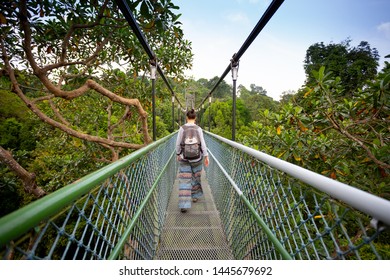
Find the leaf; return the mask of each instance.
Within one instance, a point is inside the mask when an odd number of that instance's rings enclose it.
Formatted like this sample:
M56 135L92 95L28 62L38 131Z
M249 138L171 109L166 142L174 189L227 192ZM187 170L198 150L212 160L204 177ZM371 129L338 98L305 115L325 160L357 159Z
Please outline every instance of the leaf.
M318 79L319 81L323 81L325 74L324 75L325 69L325 67L323 66L321 66L318 72Z
M173 15L172 22L176 22L182 15L183 14L179 14L174 16Z
M147 2L142 2L140 10L142 16L144 16L146 18L150 18L149 11L149 9L146 3Z
M147 29L152 29L153 28L155 24L154 20L151 21L144 25L144 28Z
M281 152L280 155L279 153L277 157L280 158L287 152L285 151Z
M371 161L371 159L367 157L366 157L360 162L362 163L366 163Z
M299 119L298 121L298 125L301 131L304 132L308 130L308 127L307 129Z
M377 138L373 140L373 145L377 147L380 147L381 146L381 142L380 139Z
M7 24L7 21L4 15L0 13L0 24Z
M303 108L299 106L297 106L293 109L295 109L295 114L300 114L302 112Z
M302 160L301 157L294 153L293 152L294 159L297 161L301 161Z
M344 176L348 175L344 172L338 169L336 169L336 172L341 175Z
M111 13L109 8L108 10L107 7L104 11L104 12L107 17L111 17Z
M314 89L315 88L311 88L310 90L305 93L304 98L306 98Z

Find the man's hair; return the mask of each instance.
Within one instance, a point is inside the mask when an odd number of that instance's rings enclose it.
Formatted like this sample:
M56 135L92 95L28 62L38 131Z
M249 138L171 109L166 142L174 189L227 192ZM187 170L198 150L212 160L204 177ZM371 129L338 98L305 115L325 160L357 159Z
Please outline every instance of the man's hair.
M194 119L196 118L196 114L194 109L190 109L192 110L187 111L186 115L188 119Z

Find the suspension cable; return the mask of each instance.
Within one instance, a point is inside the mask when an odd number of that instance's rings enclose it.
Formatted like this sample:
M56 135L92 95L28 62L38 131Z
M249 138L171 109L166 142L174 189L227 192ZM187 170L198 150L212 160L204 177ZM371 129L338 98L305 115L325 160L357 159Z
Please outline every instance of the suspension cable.
M150 61L157 62L157 59L155 54L149 45L145 37L135 19L131 10L126 1L127 0L115 0L115 1L122 12L122 13L132 29L142 46L146 52L150 59ZM177 97L158 63L157 65L157 70L163 80L167 86L172 95L177 101L180 106L183 107L181 103Z
M281 5L285 0L273 0L250 34L245 41L237 53L234 54L227 67L223 73L220 78L208 94L201 102L198 108L201 107L208 97L210 97L215 90L232 68L232 64L236 64L251 44L256 38Z

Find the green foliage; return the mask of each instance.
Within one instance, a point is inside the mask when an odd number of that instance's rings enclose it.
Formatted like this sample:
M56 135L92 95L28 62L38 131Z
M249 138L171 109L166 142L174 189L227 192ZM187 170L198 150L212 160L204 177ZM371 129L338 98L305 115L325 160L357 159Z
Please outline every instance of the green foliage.
M19 183L17 179L14 174L6 170L0 164L0 198L1 196L0 205L0 217L1 217L9 213L18 209L22 205L23 195L19 188Z
M9 118L4 121L0 127L0 134L1 136L0 145L6 148L7 149L13 149L20 146L19 139L19 132L21 128L22 124L18 122L15 118Z
M239 98L249 111L251 120L259 120L260 116L259 112L266 109L271 110L276 110L277 104L271 97L266 96L266 91L261 87L252 84L250 91L240 84L239 89Z
M29 110L26 110L25 106L21 100L16 97L16 95L7 90L4 89L9 88L10 88L10 84L9 80L4 77L0 77L0 117L1 119L5 119L10 117L14 117L21 120L26 119L26 112Z
M106 88L121 97L138 99L150 117L151 108L150 82L144 79L149 70L149 60L144 50L114 1L77 1L69 0L59 1L45 0L43 1L26 1L26 14L21 2L4 1L0 3L1 31L5 49L15 71L17 80L25 95L48 117L72 129L89 135L137 144L144 144L144 140L138 111L131 107L121 106L103 97L92 90L75 99L49 99L45 88L37 77L31 75L31 67L26 59L25 50L31 47L36 63L42 67L50 65L47 75L55 85L60 81L63 90L71 91L80 87L89 79L93 79ZM27 171L37 174L37 184L47 192L51 192L95 170L112 159L113 155L110 150L86 141L71 137L38 121L23 102L13 93L4 89L12 89L7 76L0 76L0 144L5 148L12 151L14 157ZM169 0L157 1L134 1L129 4L143 32L159 59L158 63L166 75L174 75L178 80L192 63L191 43L183 38L178 7ZM28 202L32 198L24 194L21 182L2 164L0 170L0 183L7 191L3 201L15 201L16 208ZM31 30L31 46L22 46L26 32L22 29L21 18L28 19L27 24ZM157 116L157 134L162 137L169 134L167 122ZM158 106L169 95L167 89L158 81ZM118 149L114 152L121 156L133 151L124 149ZM3 214L14 209L2 205ZM12 194L7 190L18 190ZM1 75L8 73L2 70Z
M371 48L367 42L363 41L356 47L351 47L350 44L351 40L347 40L338 44L332 43L326 46L323 42L314 44L307 49L304 67L307 77L308 85L313 85L315 82L315 78L312 73L319 70L321 66L325 66L328 71L330 71L333 78L339 77L342 82L344 91L339 93L343 95L349 95L353 93L359 88L363 87L367 80L373 79L377 73L379 57L377 50L375 48Z
M108 152L96 145L71 137L66 134L47 127L42 127L39 131L40 137L39 142L33 154L35 159L29 163L29 171L39 175L37 178L37 184L43 187L46 192L50 193L74 181L103 166L107 163L106 158L110 158Z
M215 98L222 100L226 100L231 99L232 93L232 87L229 85L223 80L222 80L216 89L212 92L212 97ZM208 93L212 90L217 82L218 82L219 78L218 76L215 77L209 80L205 79L200 79L198 82L208 90L207 94Z
M46 0L44 1L27 1L27 15L31 23L32 33L35 51L42 65L55 63L62 54L64 46L69 55L69 60L79 60L87 59L96 51L96 47L107 40L111 43L105 45L103 49L98 53L95 63L85 63L75 64L65 70L70 74L78 74L86 71L89 75L98 76L99 72L97 67L109 68L115 64L120 64L135 77L142 71L146 71L149 67L149 61L143 49L114 1L78 1L68 0L60 1ZM165 73L181 76L183 70L191 66L192 58L190 42L183 39L183 32L181 28L180 15L174 12L179 8L169 0L159 1L144 0L146 1L132 1L129 5L149 42L154 48L160 64ZM2 28L2 32L7 35L5 38L7 51L23 65L27 62L23 57L23 48L21 44L22 32L18 27L19 21L17 14L20 10L19 4L4 1L0 4L0 8L6 24ZM63 46L63 41L70 28L74 28L70 43ZM79 28L85 25L89 28Z
M225 102L217 100L212 103L210 107L205 110L201 117L202 121L201 126L205 127L209 127L209 117L210 119L210 124L212 132L227 138L231 138L232 134L232 129L231 131L232 123L232 101L230 100ZM244 127L249 123L251 118L250 113L245 105L241 99L237 99L236 106L236 125L237 129Z
M386 198L390 198L389 179L389 170L385 166L389 161L388 129L387 120L389 113L387 98L389 94L389 83L387 75L370 83L363 89L358 89L351 97L346 97L339 94L345 90L340 78L332 79L332 76L322 66L318 71L314 71L316 86L308 88L297 94L300 98L295 99L295 104L291 102L283 104L276 113L264 109L260 121L252 122L250 126L252 134L240 135L239 139L246 144L261 149L267 153L354 186Z
M28 164L32 158L31 152L35 149L37 140L35 132L36 127L39 123L26 108L22 102L18 99L16 95L6 90L0 89L0 146L13 152L13 157L22 165ZM22 205L31 201L31 198L25 194L21 183L15 175L4 165L0 163L0 195L1 199L0 206L0 217L17 209ZM9 87L9 83L3 76L0 80L0 84L2 88Z
M11 150L18 149L30 151L35 148L35 144L34 126L38 123L34 119L25 121L12 117L4 120L0 121L0 144L3 148Z
M237 103L237 139L244 144L290 162L389 199L390 195L389 170L386 166L390 161L388 120L389 116L390 66L387 62L383 71L377 74L378 56L376 49L372 49L367 42L362 42L356 47L350 47L350 40L338 44L316 43L308 49L304 66L308 79L306 87L293 94L287 94L279 104L266 95L266 90L254 84L248 89L240 85ZM96 51L96 46L105 39L110 40L93 63L75 63L65 68L64 90L73 90L90 78L96 78L101 85L122 97L139 99L149 116L148 123L151 129L152 111L150 83L143 78L149 67L149 61L137 40L114 3L109 1L107 7L100 1L45 1L28 1L28 11L33 32L34 50L41 65L57 62L62 52L62 41L70 28L76 24L96 23L93 28L76 30L67 48L69 61L85 61ZM10 83L5 77L1 77L0 102L0 145L12 151L16 160L30 171L37 174L37 183L48 192L52 192L106 164L111 155L110 151L95 144L77 139L37 121L15 94L10 92ZM195 94L197 105L213 87L219 78L182 81L183 70L191 66L192 58L190 42L184 40L178 16L174 11L178 8L170 0L158 1L134 1L130 4L148 40L155 48L159 63L165 72L176 78L171 80L183 105L186 93ZM63 116L72 127L94 136L104 136L109 132L113 138L124 137L134 143L142 143L139 119L133 108L125 115L126 109L91 91L79 98L72 100L54 100L54 106L60 109ZM232 87L223 81L213 93L211 106L206 105L199 115L200 125L223 137L232 138ZM23 190L21 183L5 166L0 165L0 195L1 199L0 216L16 209L32 200ZM5 37L5 44L14 64L25 63L22 41L22 31L18 28L17 7L9 8L5 2L0 4L1 12L8 22L0 28ZM157 139L167 135L172 131L172 106L170 93L160 79L156 81ZM18 71L17 75L29 98L43 97L42 87L28 72ZM39 102L39 108L51 118L58 120L49 101ZM177 113L177 103L174 108L176 129L179 123ZM132 152L122 149L121 155ZM58 77L59 73L55 72L53 76ZM118 63L123 65L119 71ZM125 117L128 121L120 122Z

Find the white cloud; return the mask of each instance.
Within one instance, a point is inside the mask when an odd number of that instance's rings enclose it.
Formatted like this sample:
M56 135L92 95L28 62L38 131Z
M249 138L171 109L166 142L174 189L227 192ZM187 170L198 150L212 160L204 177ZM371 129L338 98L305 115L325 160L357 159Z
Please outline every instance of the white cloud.
M246 14L239 12L240 13L230 14L227 17L227 18L230 22L237 23L241 23L246 24L250 22L249 18L246 15Z
M260 2L261 5L264 6L269 6L269 5L271 2L271 0L249 0L247 1L251 4L258 4Z
M377 30L378 30L384 34L388 38L390 38L390 22L384 22L386 23L381 23L378 27L377 25Z

